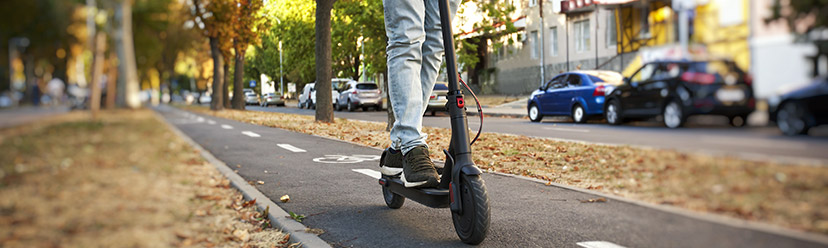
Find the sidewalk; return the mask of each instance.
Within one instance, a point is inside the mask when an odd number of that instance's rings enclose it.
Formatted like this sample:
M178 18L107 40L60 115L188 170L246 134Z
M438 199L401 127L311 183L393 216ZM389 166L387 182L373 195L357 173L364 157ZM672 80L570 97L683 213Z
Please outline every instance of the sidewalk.
M502 117L523 118L527 117L527 113L526 104L529 97L522 97L517 100L507 103L499 105L494 106L490 106L483 104L482 109L484 116ZM476 106L473 104L471 104L465 108L467 108L467 114L471 116L477 116L478 112Z

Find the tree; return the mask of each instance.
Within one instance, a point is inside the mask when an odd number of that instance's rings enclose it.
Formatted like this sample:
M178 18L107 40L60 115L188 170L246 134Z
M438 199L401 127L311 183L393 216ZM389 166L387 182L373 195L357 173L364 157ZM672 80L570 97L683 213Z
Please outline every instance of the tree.
M516 42L511 39L502 39L508 35L517 32L517 28L514 25L511 17L516 9L509 1L476 1L475 4L479 13L474 16L483 16L474 24L471 32L477 34L471 38L463 39L456 43L457 48L458 63L461 68L458 68L458 72L469 71L469 83L479 85L479 76L486 73L482 70L485 68L490 42L495 51L502 49L504 44ZM471 0L463 0L464 7ZM455 33L455 38L459 35Z
M828 53L828 40L824 39L820 32L824 33L828 26L828 8L825 0L790 0L786 1L780 0L775 0L771 7L772 13L771 17L764 21L769 22L780 20L784 21L788 26L789 30L794 33L798 42L810 42L814 44L817 49L817 54L810 58L816 66L828 66L820 63L818 60ZM820 69L814 67L814 77ZM810 34L818 34L816 35L808 35Z
M259 13L258 13L262 6L262 0L235 0L235 10L233 26L236 34L233 41L233 46L235 53L234 95L232 105L234 109L245 109L245 102L243 90L243 81L245 54L250 43L258 43L259 37L258 32L264 29L262 19Z
M317 122L334 122L333 116L331 74L332 67L331 54L331 12L335 0L316 0L317 5L316 14L316 25L315 29L316 37L316 80L315 90L316 94L316 113L315 118Z
M224 108L224 93L225 89L224 84L224 56L222 54L222 44L226 47L228 42L221 42L221 38L232 37L233 30L230 25L232 17L233 9L231 5L228 1L216 0L192 0L194 16L194 20L203 31L203 35L209 39L210 49L213 62L213 89L211 105L211 110L220 110Z

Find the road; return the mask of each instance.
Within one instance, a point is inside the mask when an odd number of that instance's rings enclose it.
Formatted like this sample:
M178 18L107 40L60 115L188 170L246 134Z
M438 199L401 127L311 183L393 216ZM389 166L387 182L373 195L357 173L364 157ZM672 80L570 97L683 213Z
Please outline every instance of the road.
M32 122L44 118L62 113L68 112L69 108L64 106L52 107L33 107L28 106L24 107L19 107L7 109L0 109L0 128L6 128Z
M626 145L660 148L727 156L735 156L747 159L763 161L770 160L791 163L803 163L815 165L828 165L828 127L812 130L812 136L789 137L783 135L774 127L757 127L735 128L728 126L726 118L720 119L713 117L703 116L691 119L687 127L678 129L669 129L662 126L657 122L637 122L622 126L613 126L601 123L577 124L554 118L545 118L543 122L534 123L526 119L488 117L484 119L484 132L504 133L546 138L603 144ZM334 112L335 117L373 121L386 122L386 112L358 112ZM306 115L314 115L314 110L291 107L272 107L247 106L248 110L299 114ZM423 121L423 126L450 128L447 116L438 114L438 117L426 116ZM472 115L469 119L469 127L475 131L479 123L478 118Z
M163 106L155 109L166 119L249 181L261 181L265 183L254 185L268 197L275 200L286 194L290 196L291 202L278 204L286 210L307 216L303 223L307 227L325 230L319 237L336 247L467 247L456 238L448 209L430 209L408 200L401 209L393 210L386 207L377 180L379 151L375 149L284 130L191 113L170 107ZM625 247L822 247L826 245L783 235L719 224L624 202L611 200L604 203L583 203L579 200L594 199L598 196L513 177L484 173L483 178L489 190L491 209L491 223L488 237L481 247L579 247L578 242L601 241ZM350 163L325 163L338 161Z

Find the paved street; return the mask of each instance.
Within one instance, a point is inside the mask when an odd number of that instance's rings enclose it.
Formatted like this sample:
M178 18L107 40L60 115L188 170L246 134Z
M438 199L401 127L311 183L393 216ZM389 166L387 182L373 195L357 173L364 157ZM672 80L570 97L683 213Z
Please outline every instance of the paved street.
M336 247L464 247L454 233L449 211L445 209L430 209L408 200L401 209L393 210L386 207L376 181L379 150L293 132L191 113L162 105L156 109L166 119L249 181L264 181L263 185L256 184L257 188L276 202L283 195L290 194L291 202L279 204L283 209L308 216L303 223L311 228L318 228L326 231L320 237ZM512 177L484 174L484 179L488 188L492 211L489 235L482 247L579 247L578 242L602 241L626 247L823 247L826 245L774 234L710 222L627 203L611 200L605 203L583 203L579 200L593 199L597 196ZM561 127L550 123L532 124L522 120L494 119L492 126L523 125L531 125L540 129ZM383 113L337 113L338 116L376 118ZM436 121L446 119L428 118L429 125L436 125ZM297 112L306 111L288 108L268 108ZM594 128L599 125L586 125Z
M6 128L22 124L34 122L39 119L51 116L69 111L68 107L59 106L61 107L24 107L5 109L0 109L0 128Z
M677 129L669 129L654 121L648 122L638 122L622 126L613 126L603 123L574 124L564 119L547 117L540 123L532 123L528 119L488 117L484 119L484 132L503 133L595 143L622 145L631 145L733 156L756 160L764 160L771 159L787 162L828 165L828 130L824 127L813 130L816 135L795 137L784 136L775 127L759 127L733 128L728 126L726 118L706 117L692 119L688 127ZM386 122L386 112L358 112L334 112L335 117ZM285 107L269 107L247 106L248 110L314 115L314 110ZM437 117L425 116L423 125L427 126L449 128L447 117L438 115ZM480 123L476 116L469 116L469 127L475 131Z

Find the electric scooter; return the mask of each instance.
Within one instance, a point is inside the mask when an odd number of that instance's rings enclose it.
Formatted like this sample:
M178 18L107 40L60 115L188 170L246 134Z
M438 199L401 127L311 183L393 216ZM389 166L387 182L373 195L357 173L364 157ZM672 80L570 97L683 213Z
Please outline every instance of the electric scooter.
M399 209L407 198L429 207L436 208L450 208L455 229L462 242L475 245L480 243L486 238L490 219L490 209L486 187L481 177L482 171L473 164L471 146L478 138L482 129L482 110L478 101L478 112L481 119L481 125L475 138L470 144L464 96L458 85L458 79L467 88L477 102L477 97L459 76L456 65L456 57L450 19L448 0L440 0L439 9L445 52L447 75L456 75L448 78L447 108L450 116L451 126L451 137L449 149L443 151L446 156L444 168L436 168L441 176L441 183L435 188L406 188L398 176L389 176L383 175L379 180L385 202L391 209ZM383 153L380 160L380 166L384 165L386 156L390 152L387 148Z

